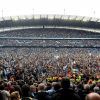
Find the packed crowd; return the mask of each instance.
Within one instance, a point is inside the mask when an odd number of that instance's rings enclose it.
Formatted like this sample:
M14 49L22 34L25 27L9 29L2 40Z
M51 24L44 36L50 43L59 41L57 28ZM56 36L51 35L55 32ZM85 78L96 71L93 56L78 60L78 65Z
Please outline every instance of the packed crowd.
M67 100L65 99L74 100L100 100L100 48L4 48L0 48L0 100ZM43 28L39 29L26 29L1 32L0 33L0 37L33 37L40 38L42 37L49 38L99 38L100 36L98 33L87 32L71 30L61 29L48 29ZM7 46L40 46L72 46L98 46L100 47L100 41L98 40L27 40L1 39L0 41L0 45ZM96 93L91 93L94 92Z
M96 47L100 47L100 40L26 40L22 39L24 40L11 39L13 40L9 39L3 39L1 40L0 41L0 45L3 46L53 46L57 47L62 46L68 46L72 47L76 46L85 47L83 46L89 47L87 46Z
M38 37L53 38L100 38L100 34L92 32L88 32L79 30L75 30L77 31L70 29L65 29L51 28L35 28L33 29L27 29L13 30L0 32L0 37Z
M64 29L48 28L38 28L36 29L23 29L19 30L7 31L0 32L0 37L14 37L12 38L17 37L22 37L22 38L26 37L31 38L31 37L36 38L99 38L100 36L100 34L96 33L88 32L81 31L77 30L79 31ZM100 47L100 40L73 40L75 39L71 40L34 40L26 39L28 40L21 39L23 40L14 39L10 39L10 38L8 39L0 39L0 46L44 46L42 47L49 46L53 46L57 47L62 46L72 46L70 47L78 46L82 47L86 46L87 48L87 46L96 47Z
M51 48L18 48L0 48L0 100L33 100L62 100L66 100L67 98L70 100L100 100L100 50L99 48L92 49L86 48L59 48L55 49ZM97 96L99 99L89 99L91 95L88 94L92 92L96 92L92 94L95 95L99 95Z

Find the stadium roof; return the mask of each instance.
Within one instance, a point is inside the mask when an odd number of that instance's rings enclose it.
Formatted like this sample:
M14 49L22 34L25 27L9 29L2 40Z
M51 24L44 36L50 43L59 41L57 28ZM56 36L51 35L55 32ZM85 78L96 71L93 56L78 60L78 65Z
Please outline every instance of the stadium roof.
M0 17L0 21L7 20L12 20L10 19L15 20L21 19L19 20L28 19L33 19L31 18L38 19L42 18L55 19L64 19L68 20L68 19L73 20L77 19L75 20L89 21L93 21L98 22L100 19L92 17L79 16L71 15L56 15L58 14L54 15L40 15L36 14L38 15L32 15L28 16L30 15L26 16L28 15L20 16L12 16L4 17Z
M48 28L49 27L53 27L66 28L81 30L87 30L91 31L98 32L100 33L100 19L95 18L91 17L79 16L63 15L32 15L30 16L14 16L4 17L0 18L0 30L2 30L2 28L6 30L9 30L9 28L12 29L21 29L24 25L24 28L33 27L40 27L44 26Z
M69 20L67 19L72 20L77 20L86 21L90 21L99 22L100 19L92 17L79 16L71 15L56 15L58 14L54 15L40 15L36 14L38 15L32 15L28 16L30 15L18 16L12 16L4 17L0 17L0 21L9 20L17 20L21 19L19 20L28 19L34 19L32 18L37 19L45 18L52 19L64 19Z

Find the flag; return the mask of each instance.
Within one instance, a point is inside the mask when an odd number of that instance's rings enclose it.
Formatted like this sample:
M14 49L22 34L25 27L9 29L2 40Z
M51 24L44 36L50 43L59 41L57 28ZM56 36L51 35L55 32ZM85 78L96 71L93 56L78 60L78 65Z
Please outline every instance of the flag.
M68 65L67 65L63 67L63 70L66 71L68 70Z

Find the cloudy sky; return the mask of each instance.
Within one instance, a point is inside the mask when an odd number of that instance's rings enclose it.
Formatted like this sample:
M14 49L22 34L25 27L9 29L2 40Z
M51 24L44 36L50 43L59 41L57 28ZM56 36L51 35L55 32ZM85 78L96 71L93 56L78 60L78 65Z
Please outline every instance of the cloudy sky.
M100 0L0 0L0 17L5 16L13 16L24 15L41 14L59 14L63 15L61 14L70 15L76 15L92 17L100 18Z

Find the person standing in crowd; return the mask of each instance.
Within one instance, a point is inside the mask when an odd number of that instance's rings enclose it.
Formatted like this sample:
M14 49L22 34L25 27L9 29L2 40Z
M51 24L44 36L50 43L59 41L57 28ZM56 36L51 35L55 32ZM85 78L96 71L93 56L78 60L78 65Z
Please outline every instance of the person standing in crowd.
M37 97L35 97L39 100L50 100L49 94L45 91L45 84L44 83L40 83L38 86L38 88Z
M1 86L0 84L0 91L2 95L2 100L10 100L10 92L6 90L5 91L5 87L3 83ZM1 97L0 99L1 100Z
M12 92L10 96L10 99L13 100L21 100L20 97L19 92L17 91L13 92Z
M31 98L30 94L29 96L30 88L28 84L24 84L22 87L22 96L21 100L37 100L35 98Z
M30 92L29 93L30 97L35 98L36 98L36 95L37 89L35 85L30 85Z
M64 78L63 80L62 78L61 85L62 89L59 90L53 94L52 99L53 100L68 100L66 99L73 100L80 100L82 99L78 96L80 95L77 95L74 91L70 89L70 80L66 78Z
M86 97L86 99L84 100L100 100L100 95L96 93L89 93Z

